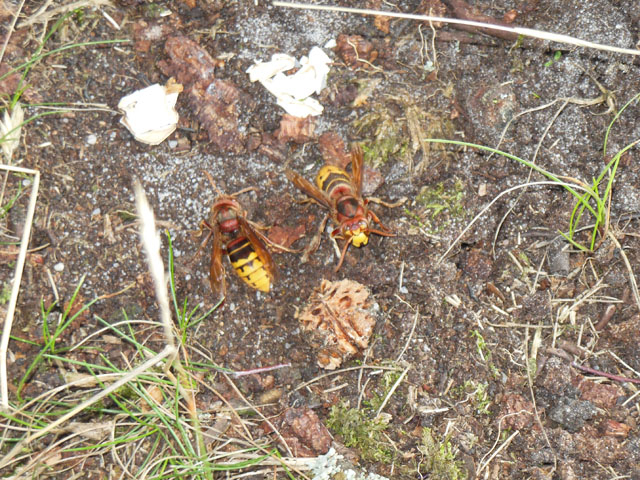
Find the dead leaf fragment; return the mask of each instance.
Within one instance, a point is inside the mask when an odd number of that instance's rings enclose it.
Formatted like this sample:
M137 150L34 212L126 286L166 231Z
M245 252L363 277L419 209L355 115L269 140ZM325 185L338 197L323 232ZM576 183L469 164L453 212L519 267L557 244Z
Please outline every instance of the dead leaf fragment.
M312 47L308 55L300 58L298 63L295 58L285 54L274 54L271 61L265 62L258 62L247 70L251 82L258 81L271 93L276 97L278 105L284 109L288 114L298 117L316 116L322 113L323 107L317 99L311 97L312 94L320 94L326 85L326 81L332 61L320 47ZM299 63L299 68L289 76L284 74L291 69Z
M374 26L379 30L386 34L390 33L389 32L389 26L391 17L383 15L375 15L374 18ZM381 10L382 4L382 0L369 0L367 3L367 8L374 10Z
M629 453L619 439L612 436L600 436L595 426L588 425L579 433L572 436L578 457L584 461L592 462L596 462L603 465L609 465L625 457Z
M517 10L513 9L511 9L503 15L503 22L507 23L508 24L512 24L515 20L517 18L518 14Z
M390 17L386 16L375 16L374 19L374 26L379 30L386 34L388 34L389 33Z
M114 427L113 422L97 422L93 423L89 422L74 422L65 427L66 431L77 434L94 441L100 441L108 436Z
M315 412L307 407L290 408L285 411L279 429L282 436L291 450L294 456L301 457L315 457L326 453L331 446L332 438L327 428L324 426Z
M335 369L346 359L367 347L375 323L370 304L366 301L370 293L365 286L349 279L345 279L337 282L322 280L319 291L314 292L309 303L299 317L300 322L303 330L311 333L311 342L318 351L317 361L319 366L326 369Z
M346 64L353 68L361 68L371 64L378 58L379 52L371 41L365 39L359 35L350 35L340 34L336 41L335 51Z
M287 248L305 235L305 226L299 223L296 227L279 226L275 226L270 229L268 237L270 241L277 245L279 245Z
M445 5L439 0L422 0L415 13L422 15L426 15L438 17L447 17L447 9ZM428 25L431 24L435 28L442 28L442 22L422 22Z
M201 83L207 85L213 81L215 72L216 62L208 52L194 41L181 35L168 38L165 44L165 50L171 61L161 63L160 66L164 73L170 76L176 77L181 84L190 85L197 83ZM164 71L166 68L172 71L171 75Z
M302 118L285 113L281 119L279 128L274 134L280 143L285 143L291 141L299 144L303 144L315 138L314 129L315 131L315 119L313 116L309 116Z
M244 137L238 129L238 118L239 114L237 106L240 96L239 90L232 83L215 78L205 89L198 83L188 94L189 104L207 132L210 140L222 150L237 153L244 151Z
M318 146L325 163L329 165L334 165L344 169L351 160L351 155L345 151L345 144L341 136L337 133L333 131L327 131L320 136L318 140Z
M587 379L582 378L578 386L579 391L581 392L580 399L591 402L599 408L607 409L612 408L616 405L618 398L624 395L624 392L620 386L612 384L597 383Z
M447 3L452 10L453 16L464 20L468 20L477 22L508 26L506 22L496 19L482 13L478 7L470 4L463 0L448 0ZM457 29L469 31L474 33L478 31L488 35L507 40L513 41L517 40L518 34L511 31L503 31L464 25L456 25Z
M163 24L156 20L139 20L132 25L134 44L134 49L138 52L145 53L149 51L153 43L167 37L171 32L171 27L167 24Z
M352 108L357 108L367 104L369 99L374 93L382 80L378 78L368 78L364 79L358 79L354 82L358 84L356 96L351 103Z
M606 419L600 426L600 431L603 435L608 436L622 438L626 438L632 428L628 425L611 419Z
M120 122L129 130L136 140L149 145L158 145L174 132L178 124L179 116L175 108L179 93L184 88L171 77L165 86L155 84L127 95L120 100L118 108L123 114Z
M156 405L162 404L163 398L163 393L161 389L158 385L153 384L146 388L146 392L152 402L153 401ZM145 398L141 398L141 409L143 412L147 412L151 410L151 407Z
M503 396L501 404L501 409L500 418L504 418L504 427L516 430L521 430L530 427L533 423L533 404L521 395L512 393Z

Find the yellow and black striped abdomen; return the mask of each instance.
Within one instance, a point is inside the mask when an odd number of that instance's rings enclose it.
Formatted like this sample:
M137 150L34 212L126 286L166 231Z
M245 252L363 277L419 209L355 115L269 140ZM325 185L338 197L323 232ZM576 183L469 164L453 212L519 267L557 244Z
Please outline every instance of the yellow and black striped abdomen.
M227 246L228 254L230 261L238 276L250 286L264 292L269 292L270 288L271 280L270 276L265 267L265 263L259 256L248 239L244 237L235 240Z
M331 192L340 187L349 191L353 190L352 189L351 177L342 169L336 166L330 165L325 165L320 170L316 178L316 186L331 196Z

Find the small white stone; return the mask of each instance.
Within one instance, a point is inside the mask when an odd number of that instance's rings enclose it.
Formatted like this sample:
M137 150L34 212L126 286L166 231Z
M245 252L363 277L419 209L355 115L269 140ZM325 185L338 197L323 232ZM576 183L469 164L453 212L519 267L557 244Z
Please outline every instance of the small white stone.
M95 145L97 141L97 137L95 134L91 134L86 137L86 143L89 145Z
M54 271L58 272L62 272L64 269L64 265L61 261L53 266Z

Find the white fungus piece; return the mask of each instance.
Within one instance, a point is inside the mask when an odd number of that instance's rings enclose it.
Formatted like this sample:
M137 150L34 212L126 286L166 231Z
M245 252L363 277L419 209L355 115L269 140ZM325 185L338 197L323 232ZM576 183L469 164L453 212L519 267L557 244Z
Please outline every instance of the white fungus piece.
M271 93L276 97L278 105L282 107L288 114L298 117L317 116L323 112L323 106L315 99L311 95L320 93L325 86L331 60L321 48L313 47L307 56L303 56L298 63L293 57L283 54L274 54L269 62L258 62L247 70L251 82L258 81ZM296 67L299 69L289 76L284 73Z
M170 79L166 86L155 84L121 98L117 108L124 113L121 123L127 127L137 141L150 145L158 145L176 130L179 117L175 107L178 95L182 90L182 86Z

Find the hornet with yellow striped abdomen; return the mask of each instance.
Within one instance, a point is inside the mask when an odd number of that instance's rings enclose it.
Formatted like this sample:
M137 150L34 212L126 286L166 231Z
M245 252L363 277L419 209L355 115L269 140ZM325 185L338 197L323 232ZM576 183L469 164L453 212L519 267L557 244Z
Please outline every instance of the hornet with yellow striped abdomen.
M276 268L271 256L260 237L246 218L246 213L234 197L248 190L243 190L232 195L225 195L218 190L210 175L205 172L214 187L218 192L218 196L214 202L212 207L209 221L202 221L200 226L201 230L208 229L209 233L203 243L204 246L213 234L213 246L210 269L210 283L215 296L219 298L225 296L226 288L225 273L222 258L224 252L228 256L231 264L238 276L252 288L268 293L276 277Z
M347 170L335 165L324 165L320 170L316 178L316 186L294 171L288 169L286 173L289 180L304 193L329 210L332 220L337 227L332 232L332 237L345 240L340 259L335 271L341 267L349 244L359 247L368 244L369 235L373 233L383 236L395 236L392 232L380 222L378 218L368 207L368 200L362 198L362 192L363 153L361 147L357 146L351 151L351 162L346 166ZM379 225L379 229L372 228L374 223Z

